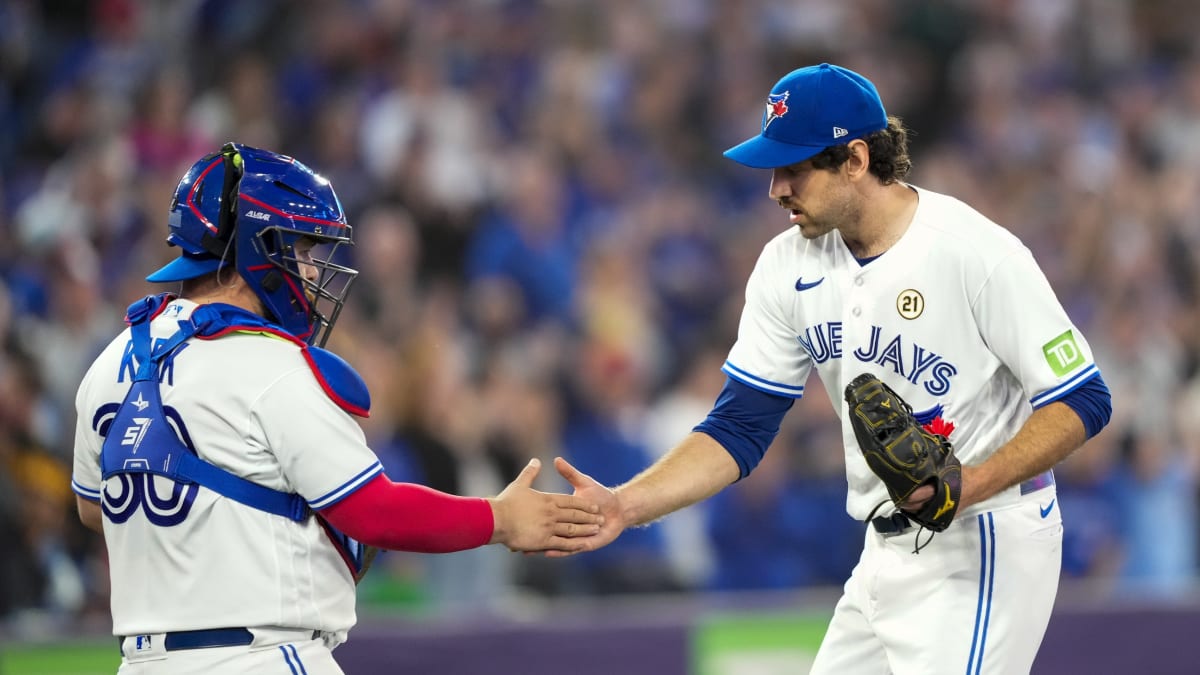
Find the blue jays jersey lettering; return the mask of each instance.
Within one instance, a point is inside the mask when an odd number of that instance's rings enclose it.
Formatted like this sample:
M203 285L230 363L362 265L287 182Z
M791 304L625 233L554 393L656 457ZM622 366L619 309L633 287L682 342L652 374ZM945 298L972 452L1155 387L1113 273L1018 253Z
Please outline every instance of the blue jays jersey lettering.
M919 412L938 415L954 429L951 439L962 462L977 464L1015 434L1035 408L1057 400L1097 372L1089 346L1064 311L1028 249L1011 234L957 199L915 187L920 201L908 231L886 252L865 265L853 257L836 231L808 241L793 227L766 245L749 280L738 340L730 351L724 370L729 377L769 393L800 398L811 371L816 370L832 401L841 402L844 385L860 373L871 372L885 381ZM848 483L848 512L862 520L887 495L881 483L867 468L848 423L842 422ZM960 517L1006 504L1020 496L1015 487L969 509ZM837 409L844 420L844 402Z
M914 342L906 342L902 334L884 339L884 327L872 325L868 337L860 347L852 351L850 355L865 365L883 366L912 383L921 386L931 395L940 396L949 392L952 377L958 372L958 368L942 356ZM842 344L842 324L839 320L808 327L796 338L816 365L820 365L828 359L843 359Z

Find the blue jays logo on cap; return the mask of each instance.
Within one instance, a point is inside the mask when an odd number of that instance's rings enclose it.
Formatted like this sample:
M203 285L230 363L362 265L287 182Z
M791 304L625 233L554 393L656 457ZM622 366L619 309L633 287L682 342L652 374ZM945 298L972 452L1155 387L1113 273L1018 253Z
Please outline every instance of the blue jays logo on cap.
M785 91L778 94L769 94L762 124L762 128L764 132L771 122L786 115L789 109L786 103L790 92Z

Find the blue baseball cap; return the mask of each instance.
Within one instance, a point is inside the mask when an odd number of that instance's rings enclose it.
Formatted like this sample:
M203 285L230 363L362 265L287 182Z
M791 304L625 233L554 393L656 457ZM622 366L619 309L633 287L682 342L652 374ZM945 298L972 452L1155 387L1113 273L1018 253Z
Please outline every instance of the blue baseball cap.
M760 134L723 152L725 156L741 164L755 168L776 168L799 163L819 153L828 147L842 144L887 127L887 115L874 85L866 78L844 67L823 63L794 70L776 83L768 96L762 119Z

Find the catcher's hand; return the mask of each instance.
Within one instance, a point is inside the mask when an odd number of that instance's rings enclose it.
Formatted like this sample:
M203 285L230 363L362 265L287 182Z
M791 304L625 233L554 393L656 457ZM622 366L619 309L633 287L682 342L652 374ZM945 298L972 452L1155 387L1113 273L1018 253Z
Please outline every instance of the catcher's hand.
M861 450L869 467L884 483L893 502L899 507L921 486L930 485L934 491L933 496L906 514L914 521L933 531L944 531L949 525L957 512L961 491L961 463L954 454L952 445L945 437L928 431L913 417L910 406L895 392L876 377L868 373L856 377L845 389L851 423Z

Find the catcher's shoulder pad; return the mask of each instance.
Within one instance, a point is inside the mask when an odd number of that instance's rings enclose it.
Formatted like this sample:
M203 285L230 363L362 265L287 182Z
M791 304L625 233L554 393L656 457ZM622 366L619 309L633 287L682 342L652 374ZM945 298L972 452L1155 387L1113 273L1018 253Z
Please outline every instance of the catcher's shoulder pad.
M306 360L323 390L337 405L349 413L364 418L368 417L371 403L369 390L364 380L351 365L335 353L319 347L308 346L304 350Z
M369 416L370 400L369 390L361 376L342 358L325 349L308 345L268 319L238 307L218 303L201 305L195 309L190 320L196 327L195 337L207 340L215 339L235 333L266 336L289 342L297 346L324 392L340 407L351 414L365 418ZM153 310L153 304L148 297L141 303ZM131 311L141 306L136 302Z

